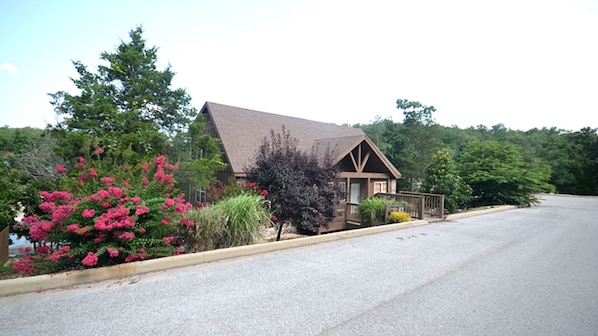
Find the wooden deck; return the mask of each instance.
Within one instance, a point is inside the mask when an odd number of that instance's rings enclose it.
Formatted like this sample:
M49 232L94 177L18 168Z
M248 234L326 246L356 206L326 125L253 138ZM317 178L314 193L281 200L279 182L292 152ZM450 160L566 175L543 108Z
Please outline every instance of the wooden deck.
M374 197L377 197L400 202L404 202L408 205L406 211L411 214L412 218L430 221L440 221L444 220L444 195L424 193L406 192L401 192L396 194L380 193L375 194ZM362 227L357 208L359 204L345 202L341 202L337 210L337 217L326 227L322 227L318 229L318 234L349 229L353 229Z

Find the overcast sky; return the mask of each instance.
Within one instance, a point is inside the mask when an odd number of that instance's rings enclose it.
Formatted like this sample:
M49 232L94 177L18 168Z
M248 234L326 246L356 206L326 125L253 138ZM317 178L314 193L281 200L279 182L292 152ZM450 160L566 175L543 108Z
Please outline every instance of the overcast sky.
M276 1L272 0L132 1L61 1L3 0L0 7L0 126L41 128L56 120L47 94L62 90L75 92L69 78L77 75L70 60L79 60L95 70L101 51L111 51L138 25L143 25L148 46L159 46L159 67L170 64L176 73L172 86L186 88L198 110L207 101L338 124L370 123L378 116L401 122L403 115L395 108L397 98L413 100L436 107L435 119L440 125L464 127L503 124L508 128L526 130L536 127L555 127L567 130L578 130L584 127L598 128L598 0L506 0L494 1L472 0L371 0L367 1L335 0Z

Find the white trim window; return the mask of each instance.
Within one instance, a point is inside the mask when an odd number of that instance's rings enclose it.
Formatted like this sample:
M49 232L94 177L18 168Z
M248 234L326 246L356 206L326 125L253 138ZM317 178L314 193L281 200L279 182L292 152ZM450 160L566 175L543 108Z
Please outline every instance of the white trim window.
M196 190L195 197L195 202L199 204L200 203L206 203L206 189L204 188L200 188Z
M388 185L387 181L375 181L374 184L374 194L379 193L387 193L388 191Z

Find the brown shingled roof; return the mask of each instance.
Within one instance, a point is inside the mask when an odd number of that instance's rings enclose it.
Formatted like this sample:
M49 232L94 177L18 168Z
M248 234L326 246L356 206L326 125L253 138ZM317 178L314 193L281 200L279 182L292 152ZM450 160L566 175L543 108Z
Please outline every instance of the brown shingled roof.
M265 137L269 137L272 130L281 132L283 124L298 141L298 149L309 152L315 145L319 152L324 152L328 148L338 155L337 162L341 160L347 153L361 142L367 139L368 143L373 146L373 144L361 129L313 121L305 119L274 114L209 102L205 102L200 114L210 119L217 131L217 135L221 140L232 171L237 174L241 173L254 162L257 152ZM391 174L399 178L400 174L396 169L376 147L376 155L381 155L384 162Z

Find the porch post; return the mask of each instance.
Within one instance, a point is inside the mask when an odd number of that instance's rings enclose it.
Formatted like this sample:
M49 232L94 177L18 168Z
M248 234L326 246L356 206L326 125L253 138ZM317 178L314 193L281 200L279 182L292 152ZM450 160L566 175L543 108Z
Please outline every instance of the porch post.
M424 219L425 203L425 197L421 197L420 200L418 207L419 205L419 217L418 219L422 220Z
M350 195L351 189L350 191L351 181L351 177L347 177L346 190L346 197L345 199L348 204L350 201Z
M444 200L445 196L443 195L441 195L440 198L440 217L443 221L445 219L444 208Z

